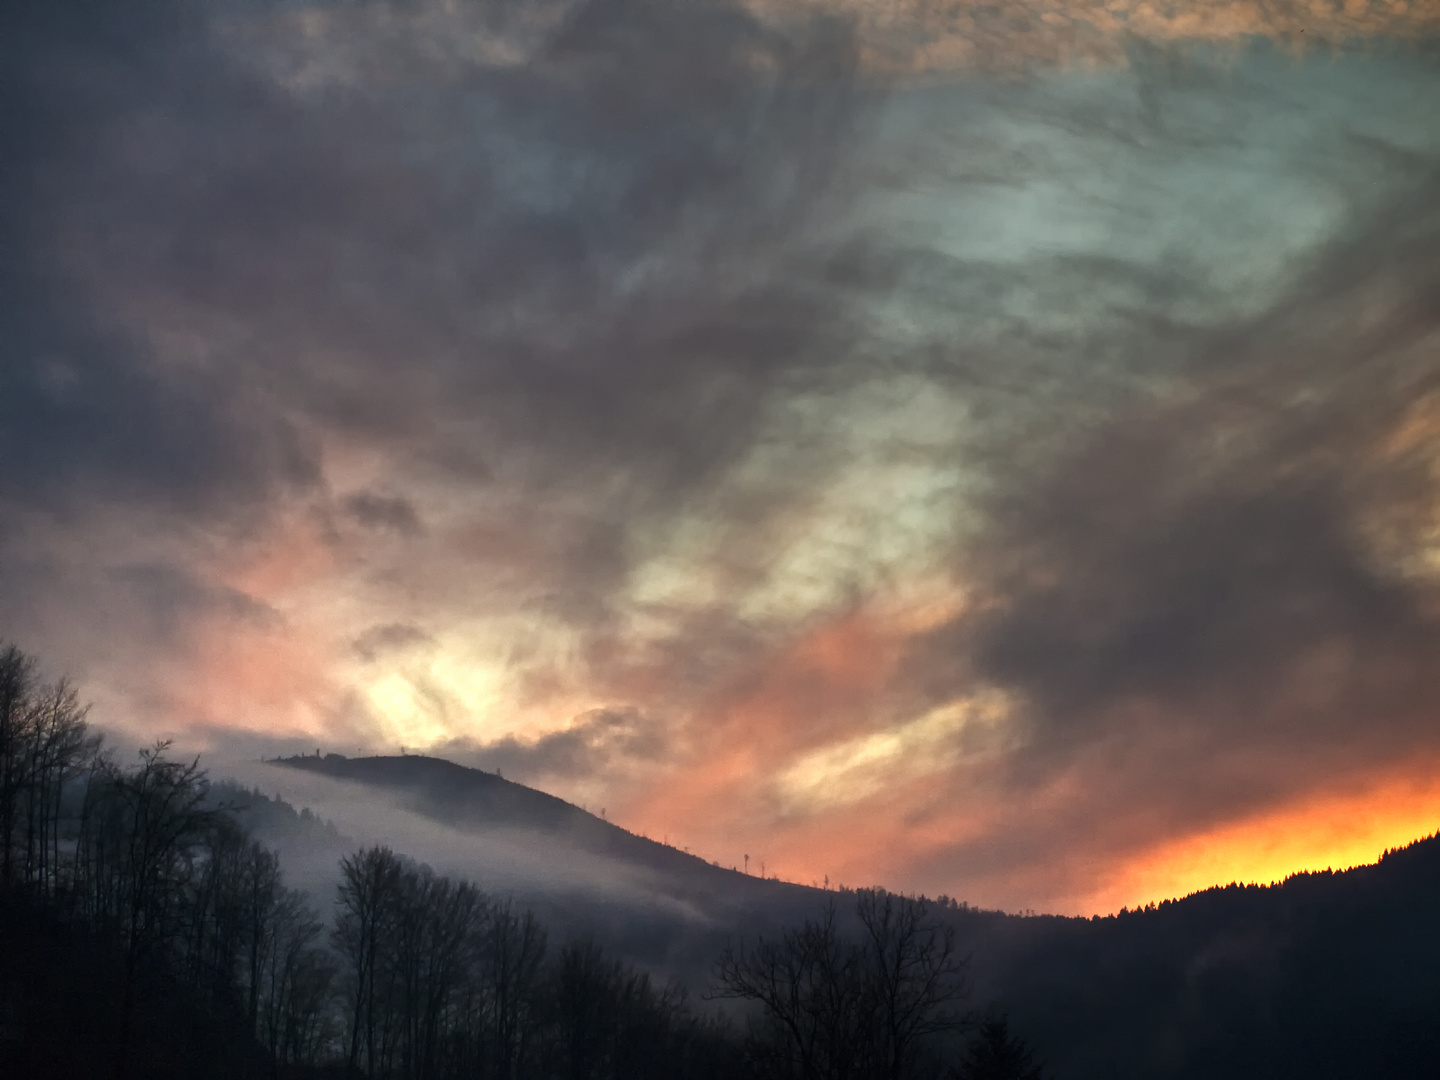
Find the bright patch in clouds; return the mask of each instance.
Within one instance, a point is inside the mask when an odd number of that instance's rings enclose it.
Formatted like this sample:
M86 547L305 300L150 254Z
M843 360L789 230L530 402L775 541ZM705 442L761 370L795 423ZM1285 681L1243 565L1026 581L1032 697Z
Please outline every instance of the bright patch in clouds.
M778 774L776 782L784 813L817 813L833 807L855 804L928 775L953 768L961 760L972 762L1003 749L1006 718L1009 712L1002 694L987 694L972 700L953 702L891 728L811 751Z

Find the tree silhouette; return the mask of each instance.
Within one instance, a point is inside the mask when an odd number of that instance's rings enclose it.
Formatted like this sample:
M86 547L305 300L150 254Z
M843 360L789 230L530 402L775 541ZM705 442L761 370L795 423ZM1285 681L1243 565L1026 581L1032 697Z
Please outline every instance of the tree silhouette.
M1042 1070L1024 1041L1010 1033L1005 1017L992 1017L983 1022L952 1076L953 1080L1041 1080Z
M727 947L717 963L715 997L752 1001L761 1008L761 1021L752 1034L751 1053L757 1068L772 1075L815 1080L900 1080L916 1073L925 1044L963 1029L965 1019L956 1008L965 995L964 962L956 953L952 929L932 917L926 902L868 889L857 894L856 913L862 932L854 939L842 934L833 899L818 917L773 939Z

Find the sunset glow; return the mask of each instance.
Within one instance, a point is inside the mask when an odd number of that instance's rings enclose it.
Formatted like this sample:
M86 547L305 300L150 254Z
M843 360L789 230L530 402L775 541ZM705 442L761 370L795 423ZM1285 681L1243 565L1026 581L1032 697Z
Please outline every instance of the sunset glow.
M1299 801L1268 814L1169 844L1120 868L1111 885L1089 896L1076 913L1109 912L1165 898L1179 898L1221 883L1271 884L1297 873L1344 869L1374 862L1387 850L1403 847L1420 838L1434 834L1440 815L1440 786L1433 767L1420 774L1388 779L1348 792Z

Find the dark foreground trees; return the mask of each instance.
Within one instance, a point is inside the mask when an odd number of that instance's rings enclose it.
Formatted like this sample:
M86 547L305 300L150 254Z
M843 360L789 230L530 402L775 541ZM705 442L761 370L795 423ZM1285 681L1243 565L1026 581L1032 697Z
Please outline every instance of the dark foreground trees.
M199 761L174 758L164 743L142 751L134 765L124 766L103 750L71 683L40 681L35 661L13 646L0 647L0 901L6 912L4 931L25 938L26 948L6 948L8 998L0 1010L14 1015L6 1050L30 1071L59 1056L71 1061L68 1075L164 1075L171 1064L181 1069L191 1042L240 1047L208 1071L247 1070L267 1058L275 1065L312 1062L328 1051L327 1030L335 962L319 945L320 920L299 894L284 887L276 856L253 841L212 799ZM88 1023L91 1036L61 1050L50 1038L65 1025L38 1019L58 1001L68 1001L66 1023ZM159 1016L177 1028L160 1036Z
M739 1058L718 1027L695 1017L678 987L655 985L650 976L608 956L592 941L574 941L552 951L546 931L531 912L403 859L386 847L371 847L342 860L333 944L341 963L345 1061L367 1077L406 1080L476 1077L498 1080L614 1080L733 1076Z
M947 1041L965 1028L966 1020L959 1007L966 994L963 959L957 955L953 929L933 916L925 902L867 889L856 894L855 917L859 929L849 934L843 932L834 902L816 919L784 933L778 940L762 940L725 949L716 967L716 997L750 1001L760 1010L751 1027L750 1050L757 1069L770 1076L808 1080L901 1080L931 1072L948 1049Z

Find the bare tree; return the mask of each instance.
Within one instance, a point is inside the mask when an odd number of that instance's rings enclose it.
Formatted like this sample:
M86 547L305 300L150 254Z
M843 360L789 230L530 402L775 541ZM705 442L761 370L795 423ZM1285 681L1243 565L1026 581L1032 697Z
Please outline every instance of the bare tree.
M536 1027L536 1001L547 944L547 934L529 909L518 911L510 900L492 907L483 934L481 946L481 985L488 1002L489 1020L487 1041L491 1048L495 1076L500 1080L513 1080L524 1061L530 1040Z
M341 880L338 886L339 913L333 938L349 983L349 1045L347 1061L351 1069L358 1067L362 1048L365 1052L366 1068L372 1075L383 1052L382 1001L384 966L383 950L390 932L403 866L390 848L376 846L347 857L341 861Z
M753 945L740 944L723 950L715 971L720 984L711 996L752 1001L761 1006L764 1026L755 1036L753 1051L766 1071L781 1076L797 1076L807 1080L847 1080L858 1075L866 1017L865 983L859 951L839 934L835 904L831 900L817 921L807 920L801 927L785 931L779 940L758 939Z
M84 761L98 750L99 737L90 733L85 719L89 708L80 703L77 688L63 677L56 682L38 689L30 709L30 747L24 772L27 790L24 806L26 840L24 874L31 887L44 896L54 896L61 887L61 824L67 785L83 767Z
M569 942L561 949L552 977L552 997L557 1038L567 1080L592 1080L600 1075L610 1030L613 1025L618 985L621 976L619 965L608 960L599 946L592 941Z
M127 773L104 761L91 784L80 845L86 854L80 891L84 898L82 910L94 925L117 932L124 957L117 1046L117 1074L126 1075L137 972L159 958L172 943L185 937L177 931L187 910L195 855L215 814L205 807L206 780L197 760L178 761L167 758L168 742L140 752L140 765Z
M872 1074L890 1080L901 1080L913 1065L916 1052L927 1037L961 1031L967 1021L956 1009L967 993L963 980L965 961L957 955L953 926L931 917L926 902L877 890L863 890L857 894L856 912L864 929L864 967L877 1029Z
M271 945L263 957L258 1011L258 1035L276 1065L312 1066L330 1037L329 1023L337 973L333 955L321 945L322 924L297 890L283 890L273 911Z
M756 1066L773 1075L811 1080L902 1080L916 1072L921 1049L930 1038L958 1031L966 1021L955 1008L965 995L963 962L956 954L952 930L930 914L924 902L875 891L857 893L856 914L862 931L856 940L841 934L833 900L818 917L776 939L728 947L717 962L715 997L751 1001L760 1008L760 1027L751 1034Z
M22 785L25 735L35 678L35 661L13 645L7 645L0 652L0 887L8 887L13 884L13 857L20 790Z

